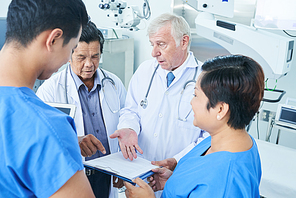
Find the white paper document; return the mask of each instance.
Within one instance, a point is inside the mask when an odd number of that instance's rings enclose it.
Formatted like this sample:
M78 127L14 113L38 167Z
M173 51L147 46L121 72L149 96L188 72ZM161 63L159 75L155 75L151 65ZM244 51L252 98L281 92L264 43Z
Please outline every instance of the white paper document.
M152 169L158 168L158 166L152 165L151 162L145 159L138 157L132 161L129 160L124 158L121 152L117 152L119 153L114 153L106 156L84 162L85 167L92 168L105 173L112 175L114 175L126 181L133 183L132 180L138 177L142 179L144 179L149 176L153 174Z

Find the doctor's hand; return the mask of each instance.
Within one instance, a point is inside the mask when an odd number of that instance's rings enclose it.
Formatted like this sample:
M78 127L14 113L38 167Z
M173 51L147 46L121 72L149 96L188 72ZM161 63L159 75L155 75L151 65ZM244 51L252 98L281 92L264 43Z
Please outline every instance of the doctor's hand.
M174 171L175 168L177 164L177 162L175 158L167 158L167 159L160 161L152 161L151 164L158 166L164 167L172 171Z
M83 136L78 137L78 140L81 151L81 155L84 157L89 157L95 154L97 151L98 150L102 152L104 155L106 152L106 151L104 147L100 141L96 137L91 134L87 134L89 135Z
M115 131L111 136L110 134L110 138L118 138L119 145L121 149L121 151L125 159L129 158L132 162L133 158L137 158L136 150L142 154L143 154L143 152L141 148L139 147L138 142L138 138L137 134L134 130L127 128L123 128L125 129L120 129Z
M169 178L173 173L172 171L166 168L159 168L155 169L152 169L152 170L155 174L147 178L148 183L149 181L149 186L155 191L163 190L165 185L165 184Z
M133 180L139 187L134 186L130 183L128 182L124 182L125 188L126 186L125 194L127 198L155 198L154 192L153 191L148 184L141 179L139 178L137 178Z

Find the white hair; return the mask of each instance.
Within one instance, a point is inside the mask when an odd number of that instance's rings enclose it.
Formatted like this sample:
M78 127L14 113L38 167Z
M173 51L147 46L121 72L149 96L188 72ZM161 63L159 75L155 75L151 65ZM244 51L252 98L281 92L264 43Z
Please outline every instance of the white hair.
M191 39L190 26L182 16L178 16L174 14L169 13L165 13L152 20L148 27L147 32L148 36L150 36L158 32L160 28L164 27L169 24L171 25L171 34L173 37L176 43L176 47L178 47L184 35L188 35L189 37L189 42L187 47L187 51L189 51L190 47Z

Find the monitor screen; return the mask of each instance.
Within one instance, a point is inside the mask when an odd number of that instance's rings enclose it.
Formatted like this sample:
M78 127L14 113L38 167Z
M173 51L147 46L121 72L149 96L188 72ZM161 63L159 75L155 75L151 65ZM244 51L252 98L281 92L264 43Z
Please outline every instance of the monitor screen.
M296 112L295 110L290 108L282 107L281 112L280 118L279 121L286 122L294 124L296 124Z
M6 27L6 18L2 17L0 17L0 48L1 50L3 46L5 41Z
M296 10L295 12L296 5L296 1L294 0L257 0L256 14L255 15L254 26L258 28L270 29L287 30L296 30Z

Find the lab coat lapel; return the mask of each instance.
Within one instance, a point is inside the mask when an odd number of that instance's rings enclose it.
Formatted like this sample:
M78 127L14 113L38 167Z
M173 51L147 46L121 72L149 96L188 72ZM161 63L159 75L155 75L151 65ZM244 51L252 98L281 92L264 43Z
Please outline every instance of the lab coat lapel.
M104 77L104 76L99 68L98 70L97 68L97 75L99 75L99 80L101 87L100 92L99 90L99 95L101 103L102 105L103 103L103 101L105 98L103 93L102 80Z
M69 67L66 76L67 74L67 84L66 82L67 90L67 94L69 103L74 104L76 105L77 109L76 108L76 113L74 118L76 126L78 136L83 136L85 135L84 131L84 127L82 111L81 105L79 97L74 80L73 79Z
M99 91L99 95L100 99L102 112L105 125L108 139L108 141L111 152L112 153L117 151L117 147L118 143L116 139L110 139L109 136L115 132L118 122L119 113L113 114L110 110L107 104L105 95L104 94L102 87L102 83L101 85L101 90ZM97 71L98 73L100 82L102 82L102 80L104 77L104 76L100 70L99 68ZM104 71L106 75L107 75L107 72Z

